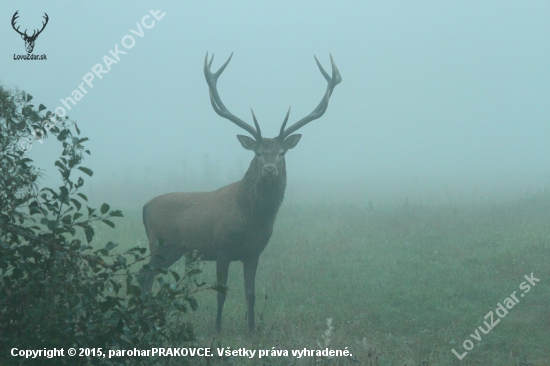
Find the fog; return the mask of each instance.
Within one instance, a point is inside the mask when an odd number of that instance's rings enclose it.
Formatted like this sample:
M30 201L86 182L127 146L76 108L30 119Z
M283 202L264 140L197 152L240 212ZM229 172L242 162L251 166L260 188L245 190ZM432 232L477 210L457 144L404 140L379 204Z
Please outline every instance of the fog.
M313 58L314 54L329 73L331 53L344 81L334 89L326 114L301 129L302 141L286 155L288 175L287 201L319 200L376 204L406 200L421 203L499 201L534 194L547 188L550 181L550 3L543 1L491 1L266 2L33 2L3 1L0 6L0 82L32 93L34 105L42 103L52 110L60 106L76 121L92 153L84 163L96 173L86 183L93 198L117 205L141 204L156 195L173 191L214 189L241 178L254 154L243 149L234 135L247 133L213 111L203 73L205 53L215 54L212 70L217 70L233 52L233 58L218 81L220 96L231 112L252 125L252 107L266 137L276 137L288 106L292 106L289 124L309 114L322 98L327 85ZM33 54L47 54L47 61L14 61L14 55L26 54L23 40L11 27L12 16L18 9L21 29L38 29L46 11L50 21L37 39ZM59 177L53 164L61 149L52 138L34 142L29 154L46 172L46 184ZM106 74L93 75L92 68L114 52L116 45L121 52ZM86 95L74 105L66 101L88 74L95 76L91 87L85 83Z

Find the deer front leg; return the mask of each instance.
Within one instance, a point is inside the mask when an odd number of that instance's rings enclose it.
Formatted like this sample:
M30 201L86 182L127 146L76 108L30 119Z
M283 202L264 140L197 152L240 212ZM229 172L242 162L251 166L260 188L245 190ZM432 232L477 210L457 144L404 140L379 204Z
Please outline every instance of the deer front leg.
M225 258L218 258L216 265L216 270L218 279L217 283L221 285L226 288L230 261ZM216 330L218 333L221 332L221 325L222 315L223 309L227 294L226 291L219 291L217 295L217 305Z
M254 311L255 301L255 280L259 257L254 258L243 261L244 284L245 286L245 295L247 307L247 314L248 326L249 332L255 332L255 315Z

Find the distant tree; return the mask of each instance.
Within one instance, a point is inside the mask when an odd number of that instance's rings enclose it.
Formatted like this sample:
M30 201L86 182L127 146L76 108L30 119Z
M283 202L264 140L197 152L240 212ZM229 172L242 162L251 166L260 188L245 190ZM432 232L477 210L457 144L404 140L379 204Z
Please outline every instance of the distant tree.
M160 280L160 291L155 295L143 295L134 280L135 265L145 259L145 248L136 247L119 254L113 253L116 244L109 242L102 246L92 245L95 223L115 228L112 218L122 217L121 211L113 210L105 203L98 209L89 207L86 196L78 191L85 184L82 175L92 176L92 170L81 165L84 154L91 154L83 145L88 139L80 136L78 126L67 117L54 121L41 103L36 109L31 103L32 95L9 89L0 84L0 361L2 365L18 365L22 363L86 365L91 364L121 364L186 363L184 358L125 357L110 358L102 356L109 350L140 349L169 346L182 346L194 340L193 326L181 316L190 308L195 311L198 305L192 294L209 287L199 283L193 278L201 271L196 256L187 256L188 265L184 276L171 272L174 282ZM33 132L37 135L43 134L48 143L61 143L63 152L55 164L61 176L60 188L39 187L41 172L23 150L28 147L29 140L21 140ZM46 349L64 349L65 357L26 359L9 355L12 348L41 350ZM84 349L84 357L71 357L66 354L69 347Z

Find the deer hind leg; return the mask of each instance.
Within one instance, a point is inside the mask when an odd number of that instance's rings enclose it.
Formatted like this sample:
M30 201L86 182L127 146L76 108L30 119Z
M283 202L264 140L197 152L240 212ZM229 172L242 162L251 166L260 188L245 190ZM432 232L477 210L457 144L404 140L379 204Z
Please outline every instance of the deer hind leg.
M216 264L216 269L218 281L216 282L226 288L229 268L230 262L227 258L218 257ZM226 291L218 291L217 296L217 307L216 326L216 330L218 333L221 332L221 325L222 315L223 309L227 294Z
M247 314L248 326L249 332L255 332L255 316L254 312L255 300L255 280L259 257L254 258L243 261L244 284L245 286L245 295L247 307Z
M151 258L147 266L153 268L162 268L166 269L181 258L185 252L185 249L183 245L175 245L167 243L161 246L156 245L156 238L150 238ZM157 272L150 269L142 268L137 277L142 291L146 292L150 292Z

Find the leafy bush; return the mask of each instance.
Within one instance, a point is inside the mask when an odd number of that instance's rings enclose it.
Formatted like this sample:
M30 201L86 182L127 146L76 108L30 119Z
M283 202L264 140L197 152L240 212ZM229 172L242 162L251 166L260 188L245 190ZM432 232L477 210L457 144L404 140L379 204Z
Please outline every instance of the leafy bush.
M88 207L87 197L78 190L85 184L82 175L92 176L92 170L81 165L84 155L91 153L83 147L88 138L80 137L78 126L67 117L56 121L41 103L37 109L31 103L32 95L8 89L0 85L0 360L6 365L19 364L23 361L41 364L140 364L167 363L171 358L157 359L152 357L110 358L99 355L98 348L105 354L110 350L147 349L154 347L176 346L181 347L194 340L193 327L184 317L189 308L196 311L197 305L193 294L208 287L193 278L202 271L195 255L187 255L186 275L180 276L173 271L174 283L160 281L161 287L156 295L142 294L135 281L135 265L146 258L145 248L135 247L123 253L113 253L116 244L109 242L100 249L91 243L94 237L94 224L116 227L111 218L122 217L121 211L113 210L105 203L98 209ZM62 143L63 152L55 164L61 176L61 186L56 189L39 187L41 172L21 149L21 139L34 131L36 136L50 137L46 143ZM65 357L28 359L10 356L11 348L28 349L64 349ZM87 357L67 357L68 347L96 349L95 356L89 352ZM178 365L187 360L173 358Z

